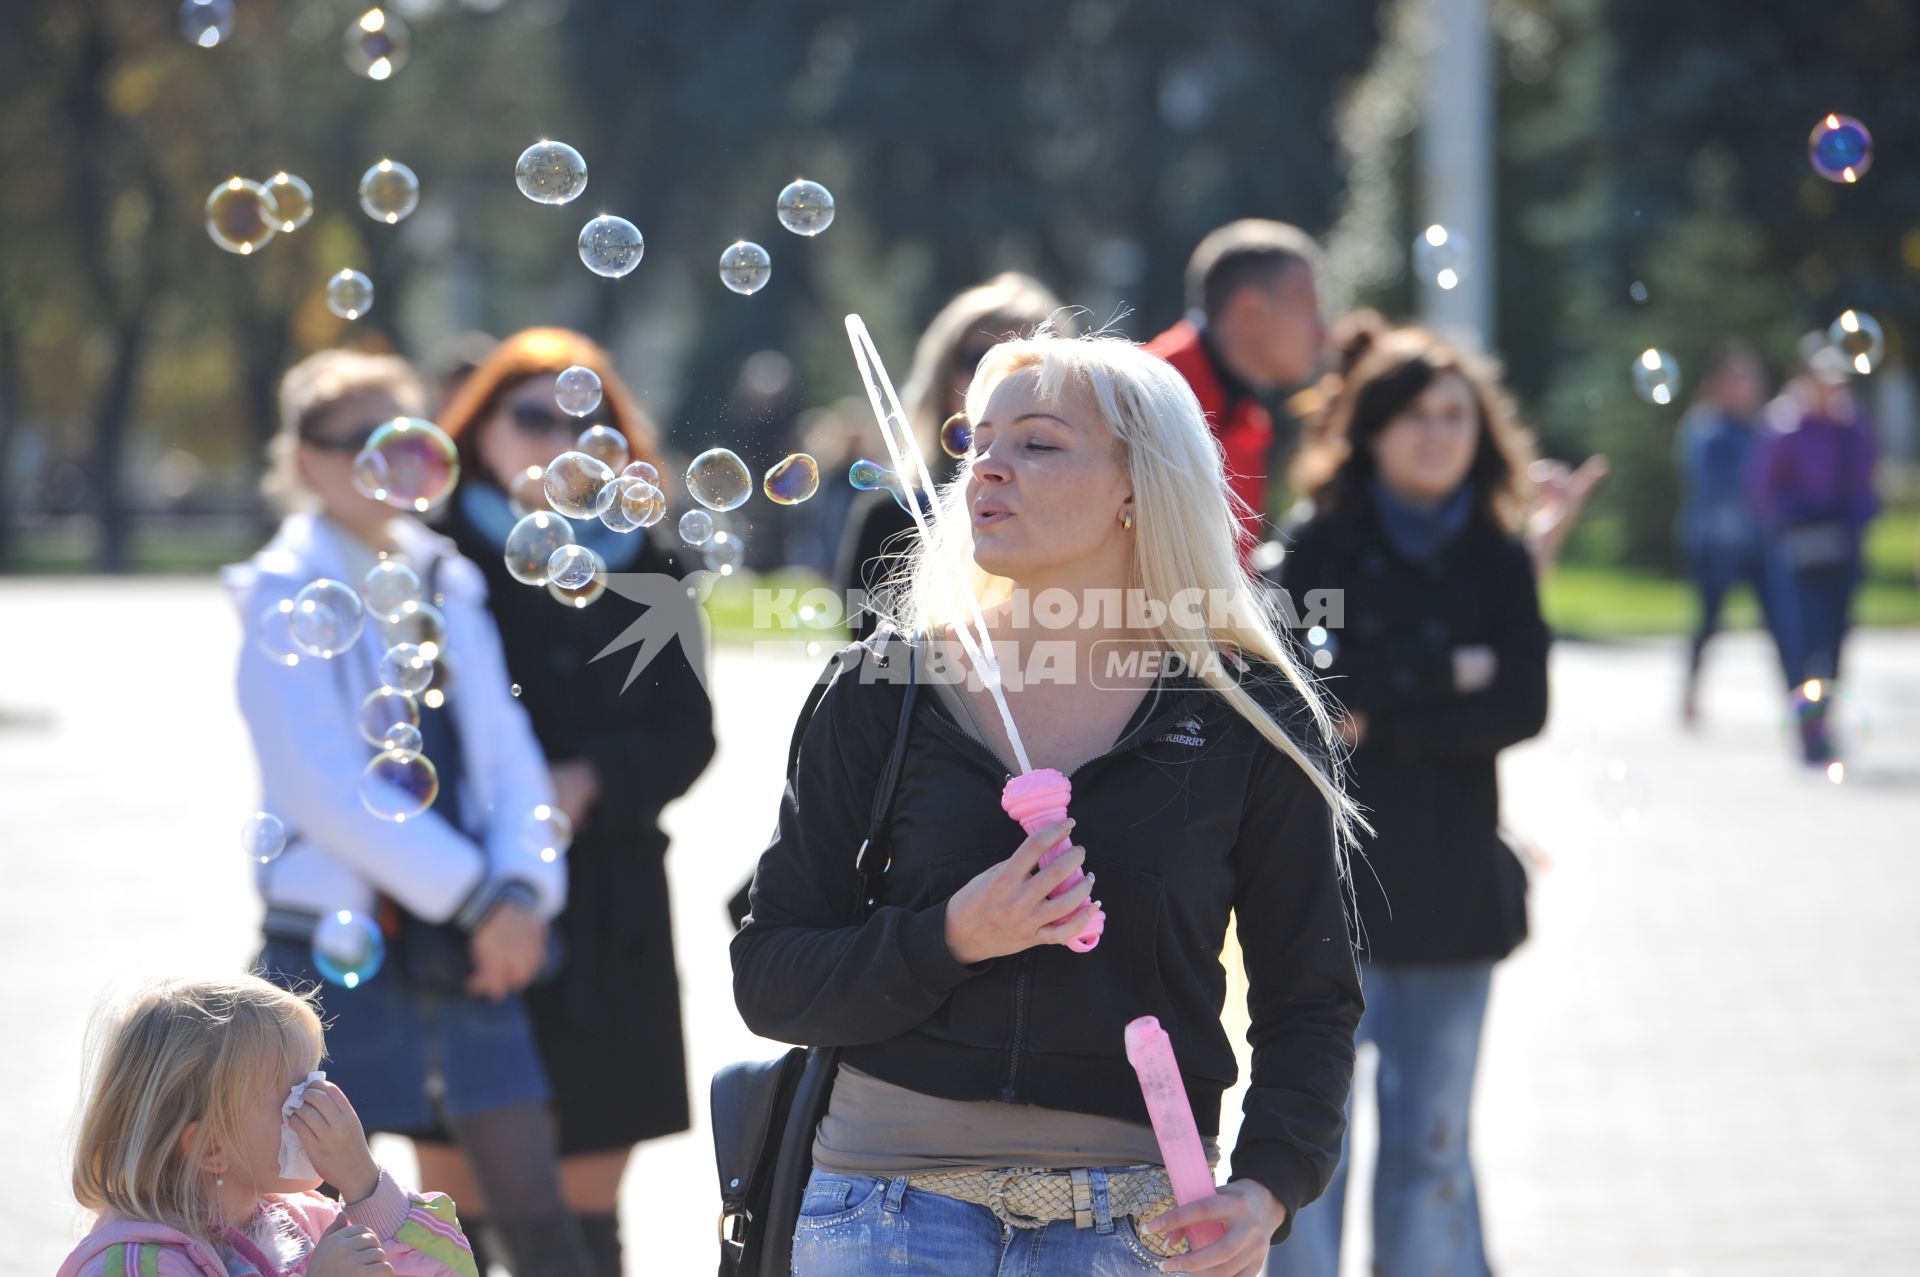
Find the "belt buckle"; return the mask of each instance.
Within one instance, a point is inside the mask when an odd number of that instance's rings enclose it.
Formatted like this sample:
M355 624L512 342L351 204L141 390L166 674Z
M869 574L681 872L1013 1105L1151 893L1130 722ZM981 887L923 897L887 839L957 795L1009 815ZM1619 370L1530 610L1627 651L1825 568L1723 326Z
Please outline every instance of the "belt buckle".
M1016 1213L1007 1204L1007 1195L1015 1180L1028 1178L1033 1172L1025 1169L1004 1169L987 1172L987 1208L1008 1227L1026 1230L1044 1228L1049 1221L1034 1218Z

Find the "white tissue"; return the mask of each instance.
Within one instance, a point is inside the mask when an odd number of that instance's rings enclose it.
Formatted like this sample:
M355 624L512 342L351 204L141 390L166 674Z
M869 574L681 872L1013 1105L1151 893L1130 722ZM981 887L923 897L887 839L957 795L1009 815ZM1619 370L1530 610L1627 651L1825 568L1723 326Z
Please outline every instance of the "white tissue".
M293 1086L289 1096L282 1106L281 1144L278 1170L283 1179L310 1180L319 1178L297 1135L290 1127L289 1116L304 1103L304 1092L311 1086L326 1079L325 1071L312 1071L304 1081Z

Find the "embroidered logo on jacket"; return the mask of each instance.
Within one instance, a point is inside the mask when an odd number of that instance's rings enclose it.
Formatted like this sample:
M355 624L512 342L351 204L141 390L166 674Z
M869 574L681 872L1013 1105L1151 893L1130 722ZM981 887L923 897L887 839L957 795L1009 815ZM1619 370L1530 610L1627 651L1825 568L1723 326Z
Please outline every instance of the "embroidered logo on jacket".
M1197 718L1189 716L1174 723L1174 730L1159 737L1157 741L1196 747L1203 747L1207 740L1199 734L1203 726Z

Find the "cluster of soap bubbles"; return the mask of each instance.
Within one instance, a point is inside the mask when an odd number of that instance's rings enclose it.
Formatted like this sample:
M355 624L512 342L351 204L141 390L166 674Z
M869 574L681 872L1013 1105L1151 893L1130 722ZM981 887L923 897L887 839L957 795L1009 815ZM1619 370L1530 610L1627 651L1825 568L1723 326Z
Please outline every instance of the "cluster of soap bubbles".
M275 174L264 183L235 175L213 189L205 204L205 224L210 238L222 249L241 256L250 256L282 232L292 232L305 224L312 214L312 190L304 180L283 171Z

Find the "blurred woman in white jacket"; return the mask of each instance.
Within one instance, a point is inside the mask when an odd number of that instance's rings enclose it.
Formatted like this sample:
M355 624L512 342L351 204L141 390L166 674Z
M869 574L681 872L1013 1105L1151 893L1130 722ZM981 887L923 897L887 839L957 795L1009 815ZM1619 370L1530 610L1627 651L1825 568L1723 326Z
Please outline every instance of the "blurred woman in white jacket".
M492 1239L517 1277L587 1272L585 1253L561 1195L546 1079L519 991L559 962L547 925L564 903L566 872L549 839L528 836L553 800L544 756L512 691L481 574L443 537L354 486L353 459L380 423L423 411L425 392L411 369L397 357L329 350L301 362L281 382L281 421L267 487L287 512L271 543L225 575L244 628L237 691L261 767L262 809L284 822L287 847L257 872L266 907L261 973L288 986L320 983L313 947L315 928L343 911L377 921L389 951L383 966L350 987L328 983L321 992L330 1025L328 1071L352 1095L365 1127L458 1147L472 1166L485 1200L462 1204L464 1216L483 1215L492 1229L468 1228L481 1252ZM422 750L438 770L439 790L427 809L398 822L376 816L362 797L362 776L377 750L362 738L362 702L383 683L379 667L389 644L405 638L436 643L434 682L420 698ZM359 594L369 571L386 559L406 564L422 582L420 601L396 622L369 607L359 639L326 659L286 648L281 607L317 578L339 581ZM431 1187L436 1168L422 1158L421 1181Z

